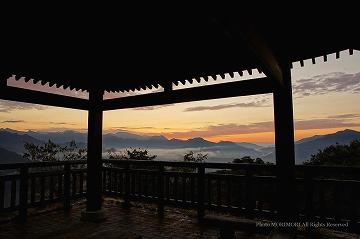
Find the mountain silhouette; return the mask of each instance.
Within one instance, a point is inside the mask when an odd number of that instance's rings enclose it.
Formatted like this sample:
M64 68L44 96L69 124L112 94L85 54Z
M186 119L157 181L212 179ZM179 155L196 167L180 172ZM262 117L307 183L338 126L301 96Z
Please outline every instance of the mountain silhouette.
M144 136L122 131L114 133L108 133L103 135L103 149L116 148L123 148L136 147L152 149L168 149L191 150L196 149L201 151L212 152L221 160L223 159L227 162L232 161L230 155L226 158L225 153L229 153L237 157L248 156L255 157L259 157L269 162L275 162L275 150L274 146L264 147L256 144L244 142L234 142L228 141L212 142L200 137L185 140L179 139L168 139L162 135L150 136ZM4 149L15 153L22 154L23 150L23 146L25 142L29 142L37 144L42 144L50 139L57 144L66 144L74 139L79 147L86 147L87 135L86 133L69 130L61 132L46 132L24 131L18 131L10 129L0 129L0 147ZM311 155L326 147L337 143L342 144L348 144L355 139L360 139L360 132L353 130L348 129L334 133L325 135L317 135L299 140L295 144L296 163L301 164L306 160L310 159Z
M9 131L6 129L1 129L0 132L0 147L7 150L21 154L24 150L24 143L27 142L37 144L41 144L44 142L27 134L23 132L17 131Z
M0 149L0 164L3 163L19 163L26 162L26 160L20 155L11 151L1 148Z
M324 149L328 146L338 144L348 144L352 141L356 139L360 139L360 132L353 130L349 129L345 129L345 130L330 134L322 135L317 135L299 140L295 144L295 154L296 164L301 164L305 161L310 159L312 154L316 154L320 150ZM267 161L275 161L275 152L273 151L266 155L263 159Z
M302 163L310 158L312 154L316 154L319 150L331 145L337 144L349 144L352 140L356 139L360 139L360 132L353 130L348 129L330 134L320 136L316 136L309 138L306 140L301 140L296 143L295 148L295 152L296 158L298 163Z
M87 133L84 133L76 131L70 130L65 130L67 131L57 132L43 132L29 131L25 133L30 136L45 142L49 140L49 139L54 142L58 144L59 144L67 143L73 140L77 141L75 142L83 143L87 142Z

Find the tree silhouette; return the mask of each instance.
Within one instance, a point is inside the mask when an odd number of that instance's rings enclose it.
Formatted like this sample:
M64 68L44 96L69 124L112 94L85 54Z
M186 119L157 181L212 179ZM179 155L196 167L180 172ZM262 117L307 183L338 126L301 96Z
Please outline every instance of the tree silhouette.
M207 160L208 155L207 154L199 153L198 153L195 155L193 151L191 151L187 153L184 156L184 161L187 162L205 162L203 161Z
M352 141L349 145L341 145L337 144L333 145L327 147L322 150L319 150L317 154L312 155L310 160L304 162L305 165L328 165L351 166L360 166L360 140L357 139Z
M118 151L114 148L111 148L107 150L108 158L111 159L130 160L128 159L135 160L153 160L158 156L156 155L150 155L148 150L139 148L138 149L134 148L125 149L123 152L116 152Z
M87 158L87 150L78 147L74 141L69 142L69 145L61 146L55 143L50 140L42 145L38 145L31 143L26 142L24 145L25 152L23 153L23 157L28 160L33 161L49 161L70 160L83 160Z
M252 158L249 156L245 156L243 157L239 159L240 158L235 158L233 161L233 163L242 163L259 164L268 164L272 165L273 164L269 162L265 162L260 158L255 158L257 159Z

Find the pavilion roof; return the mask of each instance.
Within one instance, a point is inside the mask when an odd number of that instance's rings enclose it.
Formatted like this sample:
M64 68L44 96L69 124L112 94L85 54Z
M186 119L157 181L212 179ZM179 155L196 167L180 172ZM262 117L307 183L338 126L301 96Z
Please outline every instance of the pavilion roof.
M354 29L355 20L344 18L315 19L311 17L297 21L295 15L282 18L266 18L257 19L248 15L217 14L157 13L124 15L120 14L96 15L80 15L76 12L61 16L50 11L40 15L35 15L10 25L3 30L4 37L1 49L1 73L7 77L15 74L17 79L24 77L26 81L32 79L36 82L47 83L51 86L85 90L96 87L109 91L122 91L137 90L162 86L172 83L177 84L209 77L223 77L228 72L232 78L235 71L241 75L243 71L255 69L263 70L257 58L249 48L243 36L250 32L256 33L280 61L293 62L323 56L326 61L327 54L339 52L346 49L359 49L359 39Z

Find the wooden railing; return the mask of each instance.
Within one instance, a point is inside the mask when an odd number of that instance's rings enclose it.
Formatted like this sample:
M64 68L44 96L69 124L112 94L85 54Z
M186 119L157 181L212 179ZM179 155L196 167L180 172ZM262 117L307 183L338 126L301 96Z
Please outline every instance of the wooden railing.
M274 189L275 185L275 166L267 165L240 164L218 163L196 163L178 162L119 160L104 160L103 175L103 191L106 195L123 197L126 201L133 200L139 200L156 203L158 204L159 212L162 213L164 205L171 205L179 207L192 208L197 209L200 219L204 214L204 210L209 209L214 210L227 211L244 215L245 214L249 217L259 214L273 215L276 211L274 207L275 198L273 193L267 193L264 189L268 184L270 189Z
M333 223L342 222L349 222L349 229L360 232L360 168L358 167L321 166L308 166L300 165L296 166L297 172L297 199L296 203L298 212L300 217L308 221L333 222Z
M65 210L70 209L70 200L77 198L84 197L86 190L86 161L68 161L64 162L37 162L29 163L7 164L0 164L0 212L10 212L18 210L20 221L26 221L27 209L35 207L42 207L57 202L62 202Z
M270 165L215 163L199 163L125 160L103 160L103 191L105 195L123 198L126 203L132 200L139 200L158 204L158 213L163 214L164 205L196 209L200 220L204 215L205 210L211 210L231 213L248 218L277 219L277 196L281 196L276 187L276 165ZM298 221L317 222L349 222L348 230L357 230L360 225L360 168L354 167L308 166L296 166L296 195L294 204L298 213Z
M159 214L163 214L166 205L193 209L197 210L200 220L207 210L223 212L227 212L247 218L257 218L276 219L277 213L277 202L276 198L279 194L276 188L276 165L239 164L223 163L199 163L177 162L122 160L103 160L102 177L102 186L104 195L122 198L125 205L129 205L131 201L140 200L144 202L157 204ZM83 197L86 193L86 161L68 161L66 162L50 162L15 164L0 164L0 212L19 211L19 217L23 222L26 218L27 209L33 207L44 206L54 202L62 202L66 211L70 208L70 200ZM359 227L360 211L359 195L360 185L360 169L348 167L296 166L296 204L299 220L314 221L349 222L350 229Z

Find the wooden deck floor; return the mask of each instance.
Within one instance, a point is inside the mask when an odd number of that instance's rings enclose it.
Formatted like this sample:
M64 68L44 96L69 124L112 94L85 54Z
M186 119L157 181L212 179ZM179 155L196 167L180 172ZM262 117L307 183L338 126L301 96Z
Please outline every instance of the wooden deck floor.
M49 238L64 239L80 238L84 239L97 238L105 239L122 238L138 238L139 235L143 238L202 238L218 238L218 233L216 230L202 226L197 221L195 215L192 216L179 209L170 209L166 211L163 219L159 218L155 210L147 206L142 207L138 205L124 210L117 202L110 200L106 200L105 204L105 208L107 215L107 220L101 223L96 223L84 222L80 220L80 212L85 207L84 203L78 203L73 206L69 214L64 214L63 210L58 210L28 217L28 221L25 225L21 225L15 222L8 222L0 225L0 238L8 239L17 238L32 238L45 239ZM264 236L250 235L242 233L239 238L265 238Z
M29 216L27 224L22 225L14 221L12 221L0 224L0 238L9 239L17 238L46 239L50 238L61 239L90 239L94 238L109 239L121 238L126 239L134 239L143 238L147 239L166 238L196 239L197 238L218 238L218 232L212 228L206 227L198 223L196 217L196 213L179 209L169 208L165 211L164 218L160 218L157 214L155 209L148 205L137 204L129 209L124 209L120 206L118 201L107 199L104 204L107 217L106 221L99 223L84 222L80 220L81 211L85 206L84 202L79 202L74 205L69 213L65 214L62 210L58 210L46 212L36 215ZM267 236L250 234L245 232L237 232L237 239L248 238L263 239ZM332 238L360 238L359 235L339 233L338 235L330 234ZM329 238L329 234L317 237L318 238ZM299 234L297 238L305 238Z

